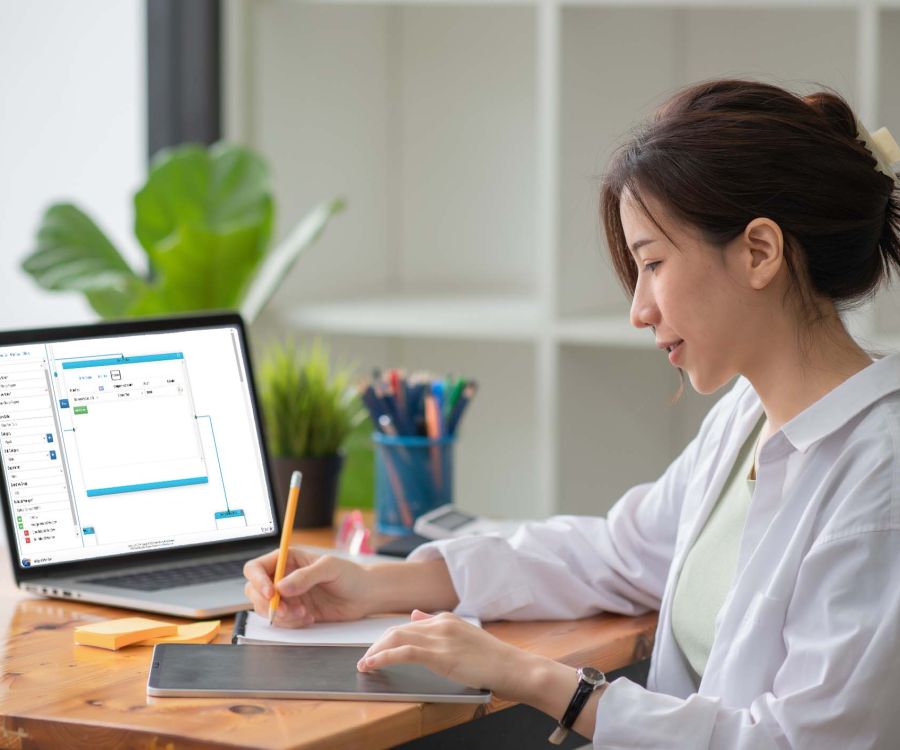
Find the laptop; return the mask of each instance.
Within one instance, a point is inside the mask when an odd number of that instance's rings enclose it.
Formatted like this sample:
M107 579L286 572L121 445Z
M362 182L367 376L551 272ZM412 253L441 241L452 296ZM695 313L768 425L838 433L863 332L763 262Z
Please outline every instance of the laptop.
M0 491L14 577L20 588L37 594L195 618L231 613L247 607L242 570L245 561L277 547L280 534L243 323L238 314L225 314L107 323L28 331L0 332Z

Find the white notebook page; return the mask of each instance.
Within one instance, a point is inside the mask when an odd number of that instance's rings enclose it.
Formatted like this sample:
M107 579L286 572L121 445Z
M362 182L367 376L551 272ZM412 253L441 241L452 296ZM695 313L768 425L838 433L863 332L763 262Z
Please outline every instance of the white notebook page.
M410 623L409 615L397 615L375 616L355 621L327 623L318 623L302 628L287 628L270 626L266 618L260 616L254 612L248 613L243 638L239 637L239 642L255 641L299 645L369 646L379 639L388 628ZM466 621L480 627L480 619L472 617L463 617Z

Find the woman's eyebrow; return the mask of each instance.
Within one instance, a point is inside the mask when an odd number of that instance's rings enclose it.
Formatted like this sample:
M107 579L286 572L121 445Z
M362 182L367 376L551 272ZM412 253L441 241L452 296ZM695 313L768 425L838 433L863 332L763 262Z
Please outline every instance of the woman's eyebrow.
M642 246L652 243L656 240L649 238L637 240L629 249L634 256Z

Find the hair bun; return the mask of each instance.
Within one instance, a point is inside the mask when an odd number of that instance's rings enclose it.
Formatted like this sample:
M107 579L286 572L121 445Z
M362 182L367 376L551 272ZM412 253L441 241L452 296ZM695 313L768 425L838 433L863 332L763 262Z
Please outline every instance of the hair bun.
M831 130L843 136L854 140L858 140L858 132L855 115L843 98L826 91L822 91L803 97L804 101L822 117Z

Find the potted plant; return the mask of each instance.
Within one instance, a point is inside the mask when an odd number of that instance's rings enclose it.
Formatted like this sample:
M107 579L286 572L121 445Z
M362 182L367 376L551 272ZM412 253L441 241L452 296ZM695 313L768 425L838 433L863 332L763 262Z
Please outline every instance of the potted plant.
M135 236L147 256L147 269L134 270L86 212L71 204L58 202L44 212L37 234L37 246L22 263L22 268L47 290L82 292L99 316L109 318L141 316L214 309L239 309L248 322L252 322L305 248L315 241L333 214L344 207L339 198L316 206L293 230L277 248L269 249L275 212L268 167L260 156L246 147L219 142L211 147L188 145L160 151L153 160L146 183L134 196Z
M332 526L344 455L342 449L356 426L367 417L355 390L350 387L351 368L330 369L328 349L317 338L309 349L302 349L293 340L274 345L266 351L259 368L259 390L272 466L279 513L283 514L291 473L297 469L303 473L302 489L295 522L297 528Z

